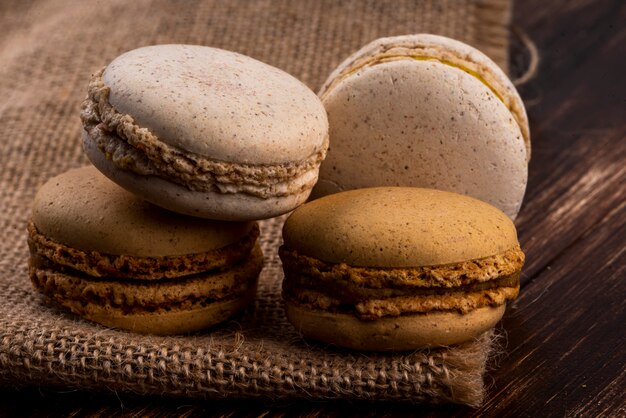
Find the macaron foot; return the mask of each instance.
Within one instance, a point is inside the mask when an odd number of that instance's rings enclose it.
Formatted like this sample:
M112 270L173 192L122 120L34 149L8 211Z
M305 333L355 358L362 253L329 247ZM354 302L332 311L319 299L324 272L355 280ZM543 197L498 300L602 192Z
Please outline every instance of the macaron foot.
M288 319L302 335L311 339L350 349L368 351L406 351L434 347L455 345L472 339L495 326L504 314L505 305L481 307L466 314L450 311L434 311L424 314L413 314L382 318L372 321L363 321L350 314L323 311L308 308L288 301L285 306Z

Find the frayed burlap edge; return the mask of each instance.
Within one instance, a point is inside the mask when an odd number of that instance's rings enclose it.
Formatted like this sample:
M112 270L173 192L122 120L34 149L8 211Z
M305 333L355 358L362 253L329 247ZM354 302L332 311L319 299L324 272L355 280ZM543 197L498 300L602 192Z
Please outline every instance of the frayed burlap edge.
M142 341L141 346L129 347L126 342L112 337L102 340L95 338L86 340L79 332L67 330L30 331L25 333L15 332L11 343L0 345L0 384L16 387L36 385L108 392L120 391L144 395L161 395L207 399L245 398L271 400L294 399L319 400L343 399L400 401L442 403L458 403L476 407L482 403L485 393L483 382L486 361L491 351L492 332L485 333L475 341L451 348L417 352L388 359L387 365L382 359L378 359L379 370L364 368L358 364L335 367L322 363L303 368L300 362L271 360L268 353L255 352L242 348L242 334L234 334L232 346L209 345L203 349L191 349L182 345L163 346Z

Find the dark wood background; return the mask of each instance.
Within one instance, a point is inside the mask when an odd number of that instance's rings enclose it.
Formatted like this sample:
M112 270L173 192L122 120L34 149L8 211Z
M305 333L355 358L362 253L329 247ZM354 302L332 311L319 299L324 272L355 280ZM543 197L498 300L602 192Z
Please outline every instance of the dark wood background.
M527 255L520 298L509 308L502 324L507 352L497 359L486 379L489 386L489 397L480 411L458 406L433 406L339 402L301 403L224 402L169 399L110 393L96 394L78 391L62 391L39 388L0 391L0 416L103 416L152 417L210 415L229 417L352 416L475 416L484 415L522 417L555 416L626 417L626 84L626 0L517 0L514 21L537 43L541 57L538 76L520 89L528 109L531 123L533 152L526 200L517 222L521 244Z

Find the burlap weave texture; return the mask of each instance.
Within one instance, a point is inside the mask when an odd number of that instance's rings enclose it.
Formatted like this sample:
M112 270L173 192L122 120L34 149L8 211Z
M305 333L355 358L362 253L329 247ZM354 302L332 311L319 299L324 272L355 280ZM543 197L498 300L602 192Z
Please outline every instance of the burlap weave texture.
M282 274L277 256L282 218L262 222L262 243L267 258L256 303L244 315L218 328L192 336L170 337L147 337L107 329L59 312L33 292L27 274L26 222L31 201L38 187L50 177L87 163L81 148L78 111L90 74L124 51L144 45L162 43L193 43L220 47L244 53L288 71L316 90L333 68L353 51L376 37L427 31L451 36L479 47L504 67L507 60L507 34L511 8L508 0L468 0L298 1L276 0L250 1L160 1L154 0L91 2L60 0L29 2L16 0L0 2L0 230L3 234L0 244L0 382L6 385L41 384L209 398L348 398L450 402L478 405L484 393L482 379L489 348L489 336L455 348L392 355L352 353L303 341L286 321L280 299Z

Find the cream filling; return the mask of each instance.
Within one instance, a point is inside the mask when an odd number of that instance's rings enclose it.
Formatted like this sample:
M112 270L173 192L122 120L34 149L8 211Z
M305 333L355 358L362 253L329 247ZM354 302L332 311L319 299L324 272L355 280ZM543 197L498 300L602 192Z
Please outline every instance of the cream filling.
M446 51L441 51L431 48L411 48L403 47L399 48L391 46L373 55L356 60L327 85L321 96L322 101L335 86L354 74L365 68L388 62L409 59L420 61L432 61L464 71L484 84L507 108L511 113L517 124L523 136L527 150L527 160L530 160L530 135L523 105L509 95L505 94L509 89L499 81L497 76L491 74L491 70L485 66L454 55Z
M328 263L314 257L308 256L287 248L283 245L279 249L279 253L287 279L291 276L305 276L312 277L321 282L338 284L366 289L405 288L452 288L484 282L520 273L526 257L520 247L516 245L502 253L478 259L450 264L430 266L421 266L409 268L391 268L351 266L345 263Z
M57 266L57 269L69 268L92 277L110 277L141 280L154 280L178 278L208 271L223 271L233 266L249 255L253 249L259 235L259 229L256 223L249 233L237 242L202 253L189 254L173 256L162 256L148 257L101 253L96 251L84 251L64 245L49 238L39 232L33 222L29 220L28 227L28 244L31 254L31 258L38 257L47 260Z
M70 270L59 269L52 263L45 260L31 260L29 267L29 275L35 287L44 294L63 304L74 301L83 306L90 305L120 307L126 309L154 310L164 307L170 308L189 303L197 304L207 300L216 301L237 297L256 286L258 276L263 266L263 256L259 246L253 249L249 258L224 271L204 272L180 279L158 281L126 280L115 278L106 278L98 279Z
M278 250L285 274L283 285L283 296L287 299L314 309L350 312L362 319L374 319L386 316L397 316L410 313L422 313L439 310L454 310L464 313L483 306L497 306L515 298L519 290L519 278L525 255L517 245L503 253L479 259L444 265L401 268L358 267L340 263L333 264L289 250L283 246Z
M103 82L102 77L104 68L92 77L88 90L88 96L83 103L81 111L81 118L89 140L93 140L105 157L118 167L142 175L155 175L182 185L194 191L225 193L244 193L263 198L286 196L299 193L312 187L316 182L319 165L325 157L328 146L328 136L320 150L301 161L267 165L241 164L215 160L194 153L184 152L163 142L148 130L137 125L131 116L119 113L108 101L110 90Z
M334 312L349 312L363 320L373 320L384 317L426 313L434 311L456 311L465 315L475 309L487 306L498 306L516 298L519 292L519 285L515 286L499 287L472 292L456 291L452 290L448 293L429 295L396 296L383 299L370 299L359 301L353 301L349 303L332 295L310 289L284 290L283 296L293 303L306 306L312 309Z

